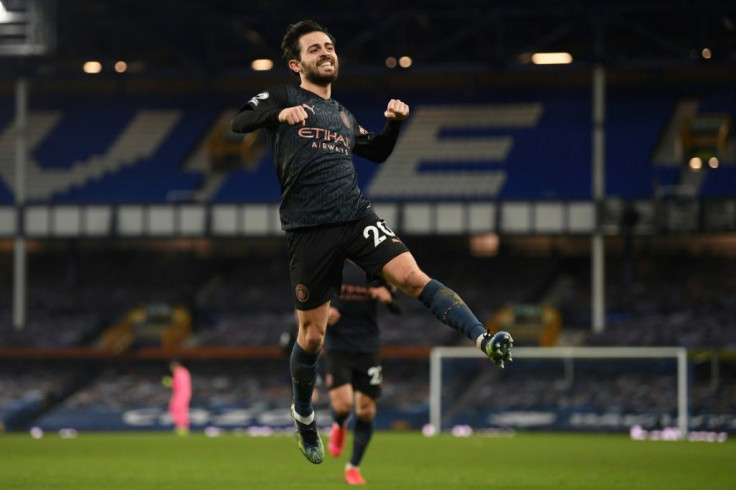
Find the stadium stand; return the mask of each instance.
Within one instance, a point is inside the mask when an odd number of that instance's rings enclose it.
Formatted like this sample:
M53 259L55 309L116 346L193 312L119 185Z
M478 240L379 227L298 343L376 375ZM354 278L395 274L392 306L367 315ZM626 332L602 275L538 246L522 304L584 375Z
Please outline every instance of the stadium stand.
M189 346L276 348L281 333L292 327L293 315L283 281L277 281L281 246L264 246L249 258L199 258L195 252L85 250L76 272L76 287L67 287L70 268L67 249L32 257L31 297L35 298L27 330L15 333L4 320L0 347L56 347L94 345L102 330L133 307L146 301L175 300L188 295L194 312L195 326ZM563 332L582 334L581 341L588 345L678 345L704 350L734 346L733 334L733 260L716 258L650 257L640 259L630 286L624 287L623 275L609 274L607 303L609 326L603 334L589 334L588 260L522 256L508 251L493 259L458 254L451 264L442 258L459 247L459 240L433 238L436 246L418 253L428 272L457 282L469 302L486 315L506 304L556 298L563 317ZM462 407L483 406L492 411L555 411L568 414L615 409L623 413L656 413L672 414L674 374L670 364L656 370L618 365L599 371L586 365L576 369L574 384L566 384L561 366L547 368L519 363L468 391L469 368L454 366L446 388L453 398L464 402L455 411L458 423L468 420ZM58 361L67 378L52 384L64 388L50 398L42 360L27 360L19 365L30 367L22 380L28 389L11 390L3 406L24 407L24 414L42 413L46 427L65 427L83 420L96 420L100 427L124 429L122 413L151 409L163 415L168 392L160 386L164 362L97 361L80 366L78 361ZM267 360L193 361L197 409L208 415L200 420L210 423L233 410L253 410L265 416L289 401L284 358ZM380 426L389 427L400 419L417 429L426 415L428 365L426 358L408 359L389 357L385 367L386 389L381 406L386 415ZM437 345L465 345L465 341L438 323L410 299L401 298L405 316L381 315L385 345L409 348ZM718 389L713 389L710 361L695 362L692 399L693 415L702 414L704 423L716 423L709 417L733 410L731 363L723 362ZM52 403L29 406L22 403L34 386L40 386L33 396ZM4 410L6 421L17 428L18 414L14 407L12 417ZM156 415L148 428L167 428ZM7 275L3 274L4 297L10 296ZM620 262L609 263L610 271L623 271ZM253 424L238 417L231 427ZM16 379L17 370L11 370L8 379Z
M293 325L293 308L288 289L288 278L279 258L284 245L280 239L273 239L274 250L265 255L263 251L239 258L227 257L200 258L196 254L147 251L64 250L30 256L31 274L29 286L29 326L19 333L9 327L9 300L11 296L11 282L2 285L8 311L0 339L0 345L17 346L58 347L94 344L99 334L134 308L147 304L180 304L190 309L194 317L194 334L189 344L205 346L228 345L277 346L279 335ZM441 257L459 245L451 241L447 245L416 252L430 274L455 284L484 321L497 309L507 304L531 301L555 269L555 259L510 258L501 260L460 257L452 263L446 263ZM417 302L401 294L400 299L405 311L403 316L393 316L382 310L383 340L389 345L431 345L451 343L460 340L455 332L441 325Z
M590 92L581 88L562 91L518 91L471 97L444 97L437 94L407 94L415 109L392 158L379 167L358 158L360 184L375 200L452 200L500 198L506 200L588 200L591 196ZM240 102L201 98L195 101L151 101L147 99L83 99L81 103L60 105L40 102L30 112L28 142L32 153L28 174L28 198L36 202L71 203L167 203L173 195L192 195L207 186L209 162L191 163L191 155L207 158L206 152L200 151L213 129L221 126L221 115ZM736 115L732 94L725 88L683 86L653 90L610 89L606 127L606 195L624 199L652 199L659 188L675 186L684 178L682 162L667 128L674 128L685 113L676 109L692 99L689 111L719 111ZM210 193L212 202L278 202L280 196L269 151L252 153L257 161L230 171ZM704 172L704 182L697 185L697 195L703 198L731 197L736 186L733 155L728 155L722 167ZM0 176L5 186L12 187L14 170L12 121L0 114ZM372 106L348 93L341 99L367 128L378 131L383 123ZM454 178L463 185L444 185ZM10 196L0 194L3 203L11 202ZM7 100L0 111L8 112Z
M732 259L704 258L680 258L673 259L648 257L637 260L630 279L624 272L628 268L623 261L613 261L607 265L609 271L621 271L621 274L609 273L606 290L608 328L602 334L590 334L585 342L591 345L679 345L690 348L736 348L734 321L730 312L736 303L734 276L736 264ZM590 293L587 283L590 272L588 264L582 260L569 264L567 271L574 279L569 290L565 292L559 306L569 325L586 325L590 318L583 305L590 304Z
M191 345L212 346L222 345L277 346L280 333L292 327L293 317L286 274L280 259L284 245L278 237L240 258L229 255L206 258L195 252L166 252L150 250L69 250L64 248L30 255L29 323L22 332L10 328L11 268L7 261L3 270L0 346L64 347L95 344L101 332L138 306L149 304L184 305L194 317ZM606 296L608 328L603 334L585 336L588 345L679 345L695 348L736 346L731 315L735 304L734 261L727 258L644 257L637 259L630 279L623 259L610 260ZM590 320L589 260L585 258L530 257L506 253L494 258L473 257L462 251L462 240L432 238L433 247L422 248L420 242L427 238L412 237L407 240L428 273L456 286L484 322L505 305L545 302L561 310L564 331L586 331ZM381 311L384 342L389 345L446 345L464 341L456 333L435 321L421 305L407 297L399 296L405 315L395 316ZM451 263L443 259L449 254L455 257Z
M31 150L27 170L27 198L33 202L77 203L166 202L171 191L195 191L202 181L202 172L183 171L179 167L192 148L193 143L201 139L214 120L216 112L206 107L183 103L167 107L140 99L122 102L118 99L84 100L76 104L69 104L49 110L32 110L28 122L28 145ZM9 123L0 134L0 175L7 186L14 182L14 133Z
M212 240L203 245L163 240L153 243L130 242L108 235L95 243L70 238L36 241L29 254L28 323L22 331L11 326L13 272L10 241L0 254L0 349L97 347L107 329L143 304L181 305L192 314L193 328L185 347L275 349L282 333L294 325L282 237ZM552 246L542 253L518 253L500 237L501 246L496 257L473 257L468 251L467 236L409 235L403 237L427 272L456 288L484 322L505 305L550 303L563 313L562 342L596 346L683 346L698 352L736 348L736 328L731 317L736 305L734 259L683 254L658 257L654 251L629 260L612 255L606 267L607 330L600 334L590 334L590 256L569 256ZM97 95L75 103L34 102L29 117L28 199L34 204L169 204L196 199L207 206L228 203L278 203L279 191L268 147L260 147L246 167L214 171L204 150L212 131L240 101L198 96L174 101L131 96L124 101ZM424 201L542 202L591 200L590 92L585 88L451 95L431 93L406 94L414 109L393 158L380 167L358 158L359 183L377 203ZM648 90L611 87L607 102L606 184L608 197L652 205L655 214L659 199L678 199L664 191L686 182L698 186L694 196L706 206L732 200L736 187L736 159L729 153L721 166L692 178L677 154L675 128L687 112L726 111L736 116L736 103L730 88L687 86ZM121 358L113 362L62 362L64 379L56 379L41 360L29 358L0 378L0 416L9 426L24 427L33 420L55 428L99 414L96 427L127 428L121 414L153 408L155 422L144 427L161 429L168 392L161 387L162 363ZM468 372L456 365L446 390L461 403L449 407L460 423L469 417L463 409L479 405L492 410L646 413L672 414L672 370L630 373L620 366L607 372L581 371L570 385L559 372L520 367L494 375L475 390L467 391ZM265 360L194 361L195 407L209 414L201 426L232 410L269 412L289 405L284 359L271 357ZM417 353L387 360L379 427L389 428L398 421L416 429L426 417L428 364ZM419 303L402 297L403 317L381 313L383 342L389 348L424 349L437 345L467 345L463 337L435 321ZM723 360L721 379L715 390L707 362L694 362L693 415L734 413L735 388L730 360ZM11 103L0 99L0 203L11 210L15 162ZM349 93L339 97L368 129L379 129L384 122L374 105ZM464 185L447 186L449 176L457 176Z

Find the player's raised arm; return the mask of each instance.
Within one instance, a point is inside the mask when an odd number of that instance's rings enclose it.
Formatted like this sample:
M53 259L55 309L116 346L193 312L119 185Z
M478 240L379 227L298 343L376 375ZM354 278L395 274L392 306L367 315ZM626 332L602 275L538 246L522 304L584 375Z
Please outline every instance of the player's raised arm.
M353 149L354 153L376 163L384 162L390 155L394 148L397 140L401 123L408 117L410 110L407 104L398 99L391 99L388 104L384 114L387 119L387 123L379 134L369 133L359 126L359 130L355 137L355 145Z
M231 122L231 128L234 133L248 133L264 127L274 126L281 122L280 117L281 112L287 108L287 98L284 86L276 86L258 94L250 99L240 110L234 117Z
M384 113L385 117L390 120L403 121L409 116L410 110L409 106L405 103L398 99L391 99L388 104L385 112Z

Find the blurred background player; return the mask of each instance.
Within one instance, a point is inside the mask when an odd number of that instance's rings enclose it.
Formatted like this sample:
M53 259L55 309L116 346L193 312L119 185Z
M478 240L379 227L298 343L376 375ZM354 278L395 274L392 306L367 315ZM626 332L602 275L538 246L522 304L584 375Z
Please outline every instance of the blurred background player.
M171 388L172 392L168 407L168 411L175 425L175 430L178 435L187 435L189 432L189 408L191 397L191 377L188 369L176 360L172 360L169 364L171 376L165 376L163 380L164 385Z
M331 303L325 341L326 351L327 385L334 422L331 429L328 447L330 454L335 457L340 456L344 447L347 430L347 420L355 407L353 450L345 469L345 478L348 484L355 485L366 483L361 474L359 466L373 432L373 423L376 413L376 400L381 394L382 370L380 355L380 335L377 319L377 303L385 303L393 314L401 314L400 306L395 302L392 293L396 288L380 279L369 282L366 273L353 262L346 261L343 270L343 280L340 295Z

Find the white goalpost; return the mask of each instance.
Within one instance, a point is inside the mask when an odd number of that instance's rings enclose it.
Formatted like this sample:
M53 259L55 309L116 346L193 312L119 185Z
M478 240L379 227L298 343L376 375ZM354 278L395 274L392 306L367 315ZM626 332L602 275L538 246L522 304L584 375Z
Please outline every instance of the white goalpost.
M682 347L520 347L511 349L514 359L559 359L565 361L576 359L608 359L612 360L627 359L670 359L674 358L677 362L677 425L683 437L687 436L688 428L688 400L687 349ZM486 357L475 347L437 347L432 349L430 356L430 378L429 407L430 423L436 433L440 433L442 429L442 360L453 358L481 358ZM514 369L514 363L507 365L506 369Z

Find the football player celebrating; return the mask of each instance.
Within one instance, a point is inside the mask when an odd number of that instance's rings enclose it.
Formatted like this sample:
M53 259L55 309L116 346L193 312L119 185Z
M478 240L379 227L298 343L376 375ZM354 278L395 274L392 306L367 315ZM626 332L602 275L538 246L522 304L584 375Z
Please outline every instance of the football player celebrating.
M317 464L323 462L324 448L317 430L311 399L317 374L318 360L328 322L330 303L340 291L343 262L347 257L370 274L382 277L408 295L421 301L438 320L464 334L498 366L511 360L512 337L504 331L491 336L457 293L422 271L407 247L374 211L370 202L359 189L353 159L354 153L377 163L386 160L394 148L402 122L409 116L409 106L401 100L391 98L384 112L387 122L379 134L366 131L345 107L331 97L332 83L338 78L339 64L334 37L315 21L305 20L289 26L282 42L283 53L293 74L299 78L299 86L287 84L272 87L250 99L233 119L231 125L233 132L245 134L264 127L270 139L282 196L279 216L289 244L289 269L299 324L298 335L290 359L293 393L292 416L299 448L310 462Z

